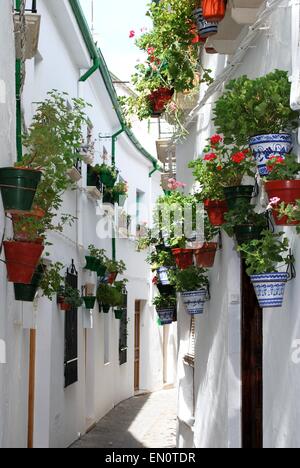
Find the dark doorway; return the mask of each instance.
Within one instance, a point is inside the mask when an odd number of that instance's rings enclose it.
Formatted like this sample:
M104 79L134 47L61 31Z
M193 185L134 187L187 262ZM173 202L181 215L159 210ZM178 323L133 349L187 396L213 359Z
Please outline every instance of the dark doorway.
M243 448L250 449L248 448L257 449L263 448L263 312L258 303L254 289L249 277L246 273L245 263L242 261L242 440Z
M135 349L134 370L134 388L136 392L140 389L140 333L141 311L141 301L136 301L135 304Z

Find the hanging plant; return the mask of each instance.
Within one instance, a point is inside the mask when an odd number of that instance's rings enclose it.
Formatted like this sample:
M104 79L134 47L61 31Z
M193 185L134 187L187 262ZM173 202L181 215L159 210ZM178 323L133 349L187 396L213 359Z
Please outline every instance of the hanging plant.
M124 300L123 296L123 292L126 282L125 280L121 282L116 282L115 285L105 284L99 284L97 292L97 299L99 303L104 308L106 312L111 308L116 307L116 308L122 306Z
M120 206L123 207L128 196L128 186L127 182L120 182L114 185L114 187L109 189L109 188L105 189L103 197L103 203L107 203L113 205L116 203Z
M183 302L186 307L187 312L191 315L203 314L205 303L208 299L208 289L209 283L206 270L192 266L184 270L177 270L171 273L171 283L181 295Z
M82 306L83 302L80 293L77 289L75 289L68 285L65 285L60 287L57 298L57 302L60 306L61 311L68 311L72 309L73 308L78 308Z
M82 289L83 291L82 299L87 310L93 310L95 306L96 301L95 290L95 285L92 283L86 283L85 286L84 285Z
M33 302L36 296L44 273L45 273L46 267L41 263L36 269L32 279L31 283L27 285L25 284L14 284L15 300L25 302Z
M112 167L105 163L103 163L92 168L92 172L97 175L104 186L109 188L113 188L117 180L118 175L118 171L113 167Z
M268 222L265 213L260 214L256 212L254 206L249 206L247 201L243 202L236 209L229 212L225 215L225 223L223 226L223 228L227 234L231 237L235 236L238 244L239 245L251 240L260 238L262 233L268 226Z
M175 296L160 295L155 297L153 301L153 305L155 306L160 322L161 325L168 325L174 322L173 321L173 320L177 304L177 300Z
M86 261L86 264L85 269L90 270L88 271L96 272L99 277L103 277L106 275L107 269L106 264L108 260L107 256L105 254L105 250L96 248L93 244L88 247L89 251L89 255L85 257Z

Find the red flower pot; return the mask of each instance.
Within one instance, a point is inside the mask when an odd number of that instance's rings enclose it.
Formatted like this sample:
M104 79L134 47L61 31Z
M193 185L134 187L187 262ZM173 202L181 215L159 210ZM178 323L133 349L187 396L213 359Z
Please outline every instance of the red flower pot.
M115 282L118 275L118 273L116 272L112 273L110 273L108 279L108 284L113 285Z
M273 198L281 198L279 203L291 204L296 205L296 200L300 200L300 180L293 180L291 181L269 181L265 183L265 187L270 200ZM288 217L284 216L285 217L280 218L278 210L274 209L273 211L273 215L276 225L283 226L291 226L299 225L299 222L294 222L292 223L288 221Z
M174 90L167 88L159 88L158 90L151 93L149 97L150 102L152 107L153 114L156 115L161 114L164 112L167 105L172 98L174 93Z
M64 299L64 297L60 296L59 296L57 301L60 307L60 308L61 311L65 311L66 312L71 310L72 308L72 306L71 305L66 303Z
M216 243L205 243L200 249L196 249L195 252L195 257L197 266L204 268L209 268L213 267L217 250L218 248L218 244Z
M193 265L193 259L194 253L192 249L172 249L173 256L175 257L175 260L178 267L183 270L188 268Z
M228 211L228 207L226 201L212 200L207 200L204 202L205 210L207 211L210 222L213 226L218 226L216 227L222 226L225 222L224 216Z
M5 253L8 277L8 281L17 284L31 284L32 279L43 252L45 246L33 243L11 242L5 241L3 244Z
M203 16L208 22L219 22L223 20L225 16L226 12L226 4L225 0L202 0L202 4Z

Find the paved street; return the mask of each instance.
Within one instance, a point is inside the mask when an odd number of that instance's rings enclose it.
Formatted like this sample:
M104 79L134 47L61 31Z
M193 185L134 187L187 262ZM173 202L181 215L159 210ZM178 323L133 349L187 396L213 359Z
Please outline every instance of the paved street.
M122 403L108 414L92 431L75 444L72 448L176 448L176 409L177 397L176 390L165 390L152 394L135 397Z

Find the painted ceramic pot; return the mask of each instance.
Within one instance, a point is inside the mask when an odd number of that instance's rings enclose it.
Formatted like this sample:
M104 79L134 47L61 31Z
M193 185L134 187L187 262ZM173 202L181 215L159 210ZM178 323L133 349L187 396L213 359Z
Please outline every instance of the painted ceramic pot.
M169 286L170 284L169 275L169 271L173 268L171 267L161 267L159 268L158 268L157 272L161 285L165 286Z
M203 314L204 312L205 303L207 302L208 298L208 294L207 289L200 289L202 290L181 293L181 296L188 313L191 315L196 315Z
M161 325L168 325L173 323L174 311L174 306L173 308L163 309L157 309L157 313L159 317Z
M266 176L270 173L267 167L267 163L271 156L280 156L284 157L291 152L293 147L292 142L292 134L268 134L255 136L250 139L249 145L252 152L255 158L259 172L260 176Z
M288 280L288 273L267 273L269 274L252 275L251 280L254 286L255 291L261 308L278 308L282 307L283 303L284 296L286 284Z
M194 10L193 14L196 21L197 26L198 30L199 33L202 38L206 38L216 34L218 33L218 24L216 23L208 22L203 16L203 12L202 8L197 8L199 9Z

